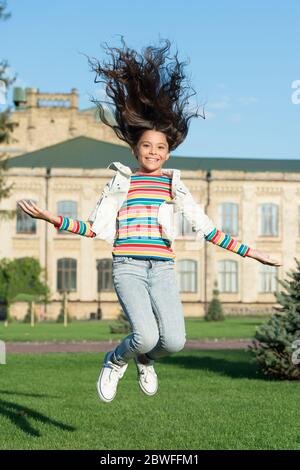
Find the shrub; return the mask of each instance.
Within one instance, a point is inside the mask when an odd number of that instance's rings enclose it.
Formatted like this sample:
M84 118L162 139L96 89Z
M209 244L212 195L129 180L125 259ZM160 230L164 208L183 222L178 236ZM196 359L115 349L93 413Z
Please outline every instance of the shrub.
M224 313L223 310L222 305L218 297L219 293L218 289L217 288L217 282L215 281L214 285L215 287L213 291L213 297L209 305L208 311L204 318L207 321L224 321L225 319Z

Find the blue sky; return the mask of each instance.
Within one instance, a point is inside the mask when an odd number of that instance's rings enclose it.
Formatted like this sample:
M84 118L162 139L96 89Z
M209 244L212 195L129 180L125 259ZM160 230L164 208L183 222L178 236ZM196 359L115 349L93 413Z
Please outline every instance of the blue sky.
M49 2L37 0L10 0L7 5L13 16L7 21L0 23L0 58L7 58L12 72L18 74L17 86L35 87L44 92L69 92L73 87L77 88L80 95L79 105L81 109L91 106L89 96L99 93L99 86L93 83L94 77L83 54L101 59L106 57L100 45L106 42L115 47L121 46L120 35L124 35L126 43L139 51L149 44L159 45L159 38L169 38L172 43L171 53L178 49L180 60L191 60L186 70L197 93L197 104L205 103L206 119L198 118L191 121L189 133L185 141L172 154L180 155L215 157L272 158L290 159L300 157L299 143L300 105L292 103L292 83L300 78L300 2L296 0L281 1L277 0L213 0L209 1L197 0L115 0L110 2L106 0L53 0Z

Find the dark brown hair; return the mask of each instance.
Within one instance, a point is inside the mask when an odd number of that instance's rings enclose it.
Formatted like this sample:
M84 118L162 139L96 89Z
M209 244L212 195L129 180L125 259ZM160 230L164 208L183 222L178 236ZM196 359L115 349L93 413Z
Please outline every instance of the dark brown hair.
M99 116L102 122L112 128L118 137L128 143L131 148L135 148L143 132L147 130L156 130L165 133L169 146L169 151L173 150L184 141L188 132L190 118L200 116L205 119L205 115L198 114L198 107L195 113L189 112L186 108L189 98L197 93L193 90L191 96L187 93L191 88L184 73L183 68L187 63L178 61L178 50L172 60L167 54L170 48L170 42L167 38L162 48L151 46L142 49L142 55L126 46L123 36L121 37L123 49L107 47L107 54L111 56L111 63L100 62L94 58L89 60L89 64L96 74L94 83L105 83L106 95L111 98L111 102L92 98L92 102L97 105ZM105 103L110 106L114 123L101 103ZM170 59L169 63L165 64L166 59Z

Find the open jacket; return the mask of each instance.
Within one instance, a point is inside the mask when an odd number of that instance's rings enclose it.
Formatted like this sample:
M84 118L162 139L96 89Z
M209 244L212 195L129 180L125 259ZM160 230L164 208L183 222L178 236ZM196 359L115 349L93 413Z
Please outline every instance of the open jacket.
M171 242L179 235L178 226L178 218L181 212L191 224L197 241L203 241L205 235L208 235L214 228L214 224L204 212L200 205L196 203L188 189L181 180L181 174L179 169L162 169L162 174L172 177L172 184L171 188L172 196L172 201L165 201L159 206L158 213L158 222L162 228L163 237ZM117 235L117 214L123 203L126 200L130 185L130 177L134 172L130 167L126 166L119 162L112 162L107 168L116 170L116 174L107 182L95 207L87 220L91 223L91 230L96 234L95 238L105 240L112 246Z

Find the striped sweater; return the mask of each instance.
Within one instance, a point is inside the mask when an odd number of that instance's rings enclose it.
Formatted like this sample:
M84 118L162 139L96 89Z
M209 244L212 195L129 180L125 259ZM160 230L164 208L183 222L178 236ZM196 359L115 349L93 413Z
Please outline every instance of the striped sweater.
M166 260L175 259L175 254L170 245L170 241L162 236L162 228L158 223L158 207L165 201L169 201L172 199L171 190L171 178L164 175L149 175L140 172L136 175L132 175L127 198L119 210L117 216L117 234L114 243L112 254L117 255L128 256L136 258L146 258ZM225 249L246 257L250 249L247 245L239 242L234 238L215 228L204 238L208 241ZM91 229L91 223L73 219L66 217L60 216L60 223L55 227L59 230L64 230L88 237L95 238L95 234Z
M149 175L139 172L139 174L131 176L130 186L127 197L120 209L117 216L117 236L114 243L113 255L122 255L140 258L150 258L155 259L170 260L175 258L175 254L171 248L169 239L163 238L162 229L158 222L158 210L160 205L166 201L171 201L172 197L171 188L172 178L164 175Z

